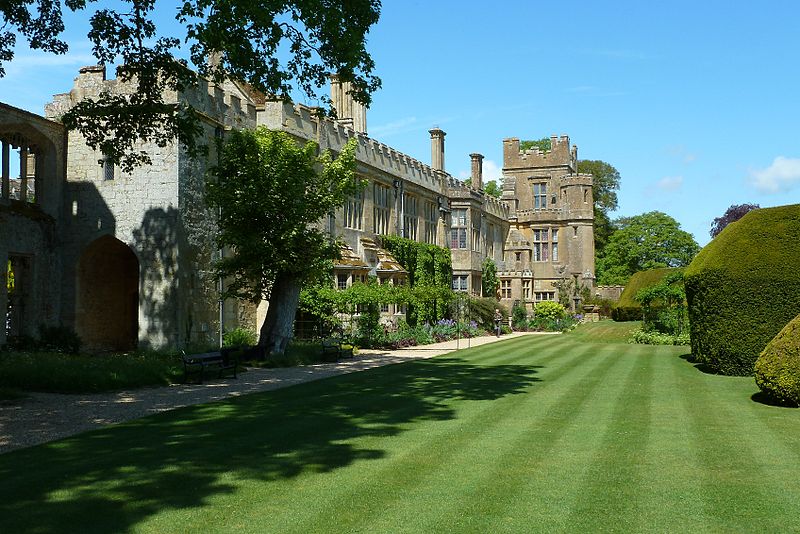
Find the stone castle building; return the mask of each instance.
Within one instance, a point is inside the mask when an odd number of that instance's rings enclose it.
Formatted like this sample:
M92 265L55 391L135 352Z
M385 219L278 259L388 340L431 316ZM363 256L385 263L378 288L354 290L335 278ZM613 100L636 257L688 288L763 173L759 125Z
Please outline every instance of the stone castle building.
M80 100L98 96L101 91L124 92L130 88L106 77L103 67L83 67L69 93L56 95L42 117L0 103L0 141L2 145L2 195L0 199L0 262L10 265L14 285L0 284L0 309L8 310L6 328L0 329L0 346L6 342L6 335L35 335L39 324L73 327L90 349L120 350L138 346L182 346L190 342L215 340L221 323L228 329L240 324L257 329L266 308L230 301L220 306L215 281L209 279L210 264L220 252L214 248L215 218L203 204L203 185L208 163L217 159L213 141L232 129L262 126L285 131L300 141L315 140L322 148L337 151L351 138L357 139L357 174L367 185L328 221L323 221L346 245L333 273L339 288L372 275L387 283L402 283L407 273L380 245L380 235L398 235L452 249L454 290L480 294L483 261L488 257L496 262L501 285L498 297L507 305L519 301L530 307L538 300L554 300L558 295L553 283L567 278L593 285L592 177L576 174L577 151L567 137L552 138L552 151L520 151L518 139L504 140L504 182L501 200L483 193L482 155L471 154L471 187L465 185L444 170L445 131L431 129L431 164L426 164L366 136L366 109L350 97L347 84L332 78L331 97L339 119L320 118L309 108L267 99L242 84L201 82L198 87L166 96L171 102L189 101L203 121L203 135L210 149L207 161L190 158L179 145L140 147L149 153L153 163L128 173L106 162L75 132L67 132L57 119ZM19 186L11 193L10 158L19 158ZM384 306L384 314L402 314L402 310Z

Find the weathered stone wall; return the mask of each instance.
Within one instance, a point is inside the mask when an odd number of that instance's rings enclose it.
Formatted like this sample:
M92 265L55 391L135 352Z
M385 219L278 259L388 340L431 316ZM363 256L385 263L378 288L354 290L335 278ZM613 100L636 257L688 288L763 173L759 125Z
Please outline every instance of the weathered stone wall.
M216 296L212 294L214 286L202 277L211 269L213 220L203 204L203 185L208 165L206 159L192 160L176 142L163 148L151 143L137 147L147 152L153 162L125 174L117 167L111 180L104 171L101 154L91 149L78 133L70 132L68 139L69 156L67 169L69 214L65 219L64 282L64 322L75 324L75 284L76 268L86 247L103 235L111 235L129 246L139 259L139 344L147 346L182 346L188 342L215 339L218 326ZM255 125L255 106L234 83L220 87L203 83L199 87L180 94L164 94L167 101L187 101L197 108L203 122L204 142L210 149L210 157L215 158L214 138L232 127L246 127ZM81 99L97 97L102 90L121 93L133 90L132 86L105 79L105 73L101 67L82 68L71 93L56 96L47 109L48 116L58 117Z
M417 241L424 241L424 218L423 203L430 202L445 209L438 214L435 244L449 248L450 209L461 207L469 210L468 249L452 249L454 273L470 273L470 292L480 293L479 284L483 260L492 250L496 261L502 261L502 247L508 228L509 209L507 204L476 189L468 187L445 172L438 170L346 126L340 122L317 118L308 108L270 100L258 115L258 124L288 132L300 140L315 140L323 150L328 148L336 152L351 138L357 139L357 170L360 176L369 182L364 191L363 208L363 221L361 229L345 228L343 211L339 210L333 222L322 221L337 234L342 236L348 245L363 258L366 254L360 237L375 235L374 215L375 199L373 183L387 187L391 200L387 234L410 236L409 228L405 228L404 218L407 212L402 201L404 195L411 195L417 199ZM477 247L473 247L472 225L474 220L480 234Z
M504 173L507 177L503 189L502 199L512 207L512 221L516 243L507 242L504 269L500 274L500 279L515 280L533 273L534 289L529 298L516 291L516 281L512 285L512 295L507 304L517 300L531 303L536 300L536 293L558 296L555 284L564 279L578 280L579 284L593 288L594 274L594 253L592 176L577 173L577 147L571 146L568 136L551 136L552 151L543 151L536 149L520 151L519 138L504 139ZM537 231L546 231L547 260L536 261L533 252ZM552 234L555 229L558 233L558 258L554 260ZM523 257L522 266L515 258L519 251ZM529 256L531 261L524 261Z
M33 164L26 174L35 180L35 196L24 201L6 198L7 188L3 186L3 194L0 198L0 280L0 346L6 343L6 313L9 302L7 287L7 261L17 264L15 308L11 324L15 334L37 336L39 325L58 326L61 306L59 279L61 268L59 229L59 217L63 209L65 134L63 126L28 112L0 103L0 141L3 145L6 159L4 167L10 167L10 157L20 157L12 148L24 147L33 155L25 160Z

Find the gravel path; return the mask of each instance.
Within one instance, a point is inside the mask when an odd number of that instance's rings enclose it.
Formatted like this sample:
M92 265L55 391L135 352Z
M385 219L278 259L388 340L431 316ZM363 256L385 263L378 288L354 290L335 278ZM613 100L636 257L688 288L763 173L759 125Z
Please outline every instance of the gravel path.
M532 334L528 333L515 333L501 337L485 336L468 340L452 341L391 351L362 350L354 358L335 363L326 363L291 368L269 369L253 368L239 375L239 379L225 378L199 384L177 384L165 387L148 388L110 393L77 395L45 393L32 393L24 399L0 404L0 453L59 439L92 429L190 405L205 403L232 397L276 389L328 377L416 359L428 358L461 349Z

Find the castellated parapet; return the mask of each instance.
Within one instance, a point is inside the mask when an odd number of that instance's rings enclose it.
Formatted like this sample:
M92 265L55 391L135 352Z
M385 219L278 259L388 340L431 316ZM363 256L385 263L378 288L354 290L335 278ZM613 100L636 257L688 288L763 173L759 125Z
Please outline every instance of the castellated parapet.
M570 147L570 138L566 135L556 136L551 136L551 151L543 151L537 148L520 151L520 138L508 138L503 140L504 170L508 170L520 168L536 168L540 169L554 167L567 166L573 172L577 172L577 146Z
M327 149L337 152L352 138L356 138L357 142L356 156L359 164L370 167L372 171L383 173L388 177L399 178L440 195L445 195L450 181L452 177L397 150L333 120L321 117L310 108L281 101L272 100L265 103L264 112L258 114L258 125L287 132L300 139L317 141L322 150Z

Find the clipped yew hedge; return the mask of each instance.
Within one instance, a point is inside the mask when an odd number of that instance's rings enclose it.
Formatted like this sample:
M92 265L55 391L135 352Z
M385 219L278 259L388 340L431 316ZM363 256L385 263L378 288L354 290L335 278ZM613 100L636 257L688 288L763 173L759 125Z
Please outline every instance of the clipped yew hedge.
M738 221L729 225L700 252L685 271L685 279L693 356L723 374L745 376L753 374L755 361L766 346L786 324L800 312L800 204L753 210Z
M640 304L634 300L638 292L642 289L650 287L658 283L670 273L680 270L680 268L660 268L637 272L632 275L620 296L620 298L612 310L612 319L616 321L635 321L642 320L642 309Z
M782 403L796 406L800 405L800 314L781 330L778 334L766 347L757 360L755 366L755 380L758 387L770 397Z

